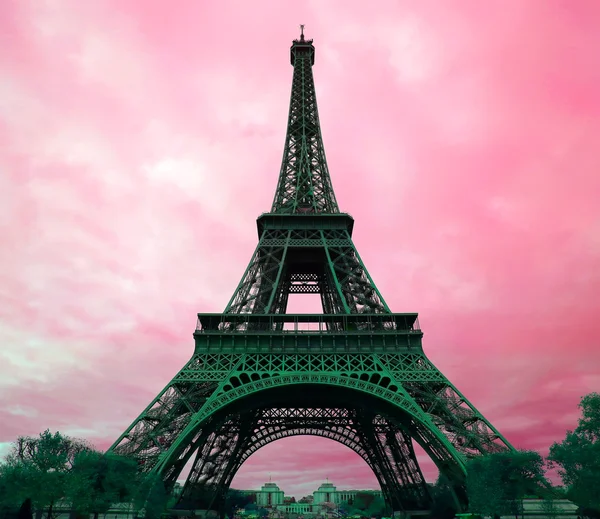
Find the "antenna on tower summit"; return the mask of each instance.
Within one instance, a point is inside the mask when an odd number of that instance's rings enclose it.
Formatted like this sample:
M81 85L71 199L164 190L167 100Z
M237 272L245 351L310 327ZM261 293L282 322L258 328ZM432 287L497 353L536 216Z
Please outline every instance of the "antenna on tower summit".
M303 33L305 25L304 24L300 24L301 34L301 41L305 40L304 39L304 33Z

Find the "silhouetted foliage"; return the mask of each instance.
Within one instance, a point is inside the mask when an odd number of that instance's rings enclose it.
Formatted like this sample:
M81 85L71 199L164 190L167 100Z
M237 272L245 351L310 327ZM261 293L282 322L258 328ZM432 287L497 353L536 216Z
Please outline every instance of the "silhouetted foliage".
M185 489L185 493L175 507L179 509L191 510L200 509L198 510L210 509L213 505L213 501L218 490L214 486L206 485L199 483L189 483Z
M545 517L551 518L555 517L560 513L560 509L553 499L544 499L541 504L541 508L544 513Z
M72 472L76 457L83 452L93 450L86 441L74 439L57 432L53 434L47 429L37 437L19 437L6 459L6 464L15 470L20 481L18 493L25 498L30 497L36 508L43 509L48 508L48 516L51 517L54 504L65 496L70 474Z
M354 508L362 511L366 511L371 505L375 498L374 494L362 492L363 493L357 493L354 500L353 504Z
M103 454L95 450L86 441L69 437L57 432L53 434L46 430L37 437L19 437L0 468L0 514L5 510L20 510L19 514L24 517L29 513L29 519L33 510L47 510L48 517L52 517L53 507L60 500L67 504L71 504L76 511L82 513L104 513L113 503L130 499L136 487L137 465L135 461L112 454Z
M31 498L27 498L22 504L19 510L17 515L17 519L32 519L33 515L32 504Z
M580 516L587 519L600 519L600 511L596 508L579 507L577 512L579 516Z
M166 510L166 506L169 498L162 480L158 475L151 475L143 479L137 490L134 499L134 503L137 510L145 509L145 519L160 519L162 513Z
M548 458L550 466L558 466L560 476L564 484L568 488L567 497L582 508L586 510L586 514L600 513L600 453L600 393L591 393L582 398L578 407L583 411L577 427L574 431L567 431L565 439L560 443L555 443L551 446Z
M73 468L66 486L66 497L72 504L73 509L82 514L88 514L93 513L96 518L98 514L107 512L113 503L121 502L132 498L137 486L137 462L132 459L110 453L105 454L95 451L88 450L80 453L75 457Z
M450 483L447 477L442 474L440 474L434 486L431 487L431 492L433 503L430 515L431 519L453 519L458 511L458 509Z
M20 506L30 498L29 489L31 485L30 480L33 474L31 467L27 464L5 463L0 464L0 519L5 518L9 518L13 519L17 517Z
M227 493L225 505L225 511L226 515L231 516L234 514L235 510L243 508L252 503L254 503L255 498L254 494L245 492L240 490L230 488Z
M174 485L169 494L167 505L167 509L170 509L176 507L180 497L183 490L183 486L176 481Z
M542 482L547 483L544 477L544 461L537 452L529 451L507 451L476 457L467 462L467 491L470 511L486 516L514 514L517 518L522 512L522 500L525 495L534 493Z
M369 517L380 517L386 513L386 504L383 498L373 493L366 492L356 493L355 498L348 501L344 501L340 503L338 508L346 515L359 515Z

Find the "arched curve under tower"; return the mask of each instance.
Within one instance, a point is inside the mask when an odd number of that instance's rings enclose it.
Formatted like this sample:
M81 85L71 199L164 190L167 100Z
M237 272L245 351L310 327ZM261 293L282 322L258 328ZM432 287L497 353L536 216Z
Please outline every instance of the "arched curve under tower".
M387 415L398 418L420 434L415 434L415 439L430 455L440 470L447 470L450 462L464 473L464 458L421 408L417 406L410 396L395 386L387 388L369 381L369 373L362 378L333 373L323 376L302 375L292 376L271 375L255 380L249 376L236 376L238 384L224 384L222 391L213 395L210 408L204 408L193 416L188 425L161 456L153 470L159 473L170 472L169 467L176 464L182 468L185 464L181 457L189 457L189 446L194 445L205 424L228 409L261 406L266 402L275 407L307 406L316 404L320 406L349 402L361 406L369 405L373 409L387 409ZM378 383L387 383L380 374L375 373Z
M352 451L369 467L380 487L385 486L385 482L369 455L368 449L364 445L360 433L348 426L348 410L339 408L335 409L316 409L289 409L284 412L274 409L264 410L260 416L261 424L254 430L249 448L239 457L226 479L225 488L230 488L235 477L249 459L263 449L276 442L294 437L318 437L332 441ZM195 481L191 478L185 482L189 485L193 485ZM299 421L307 420L305 425L299 425Z
M381 486L370 464L352 448L335 440L319 434L306 434L298 435L292 434L263 445L252 453L243 463L231 482L230 489L259 489L262 483L273 482L287 495L294 496L297 500L316 491L322 482L332 483L338 490L352 490L367 489L381 493Z
M298 380L291 383L283 377L277 377L259 391L247 391L219 407L191 431L192 442L172 445L172 463L163 462L161 474L167 483L174 482L192 455L196 457L184 491L189 501L200 486L215 488L216 495L225 492L244 460L263 445L289 435L309 433L329 437L349 446L363 458L374 471L387 501L397 510L424 507L429 499L425 481L417 462L412 443L412 438L427 452L439 469L455 480L462 468L455 458L460 456L456 451L452 452L434 433L430 425L416 419L414 414L400 407L380 388L368 381L339 376L342 384L304 383ZM203 505L211 506L218 495L209 497ZM459 483L456 490L460 500L462 495Z

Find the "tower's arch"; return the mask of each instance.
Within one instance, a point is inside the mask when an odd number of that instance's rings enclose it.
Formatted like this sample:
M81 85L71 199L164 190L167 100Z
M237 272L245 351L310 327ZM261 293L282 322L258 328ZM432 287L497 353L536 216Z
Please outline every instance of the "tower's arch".
M182 433L154 469L168 484L174 482L193 455L195 459L183 495L189 500L197 488L202 485L217 489L204 504L209 508L219 494L224 495L236 473L246 459L264 445L281 438L301 434L310 434L330 438L349 447L365 460L374 473L388 502L396 509L421 507L430 499L423 475L418 465L412 442L413 438L425 451L440 470L456 483L455 491L459 500L464 500L464 466L461 454L426 420L421 420L421 414L414 411L414 406L400 405L411 397L396 398L375 383L356 377L332 375L311 382L302 377L279 376L259 379L262 387L246 388L230 399L232 389L223 388L224 400L216 399L211 412L201 421L191 420L188 430ZM222 384L231 387L230 379ZM250 377L238 377L251 382Z
M274 483L288 495L294 495L296 500L317 490L321 483L334 484L338 493L337 499L326 499L325 501L339 504L350 497L340 491L366 489L382 494L381 485L369 460L357 453L356 447L340 441L318 431L312 433L308 430L299 435L294 431L287 432L254 450L244 461L232 480L230 488L241 490L257 488L261 481L260 473L265 475L265 482ZM309 488L305 485L311 481L315 487ZM317 410L311 410L314 417Z
M432 420L414 401L407 393L395 385L388 389L368 380L366 375L353 377L339 374L314 375L310 374L284 375L257 374L257 381L247 374L234 375L222 384L220 389L215 392L209 403L192 417L188 425L161 456L153 471L158 473L171 472L170 467L177 463L181 468L185 465L181 456L185 456L186 462L191 454L188 446L196 444L202 430L217 417L229 414L228 410L236 411L245 407L256 408L264 406L267 401L269 406L285 408L290 406L331 405L335 407L339 405L360 405L369 406L373 409L384 409L387 415L402 423L415 434L415 439L430 455L440 470L446 471L450 461L464 473L465 459L435 425ZM246 382L232 387L232 378ZM387 384L386 377L378 376L377 380Z
M361 443L361 439L358 432L350 427L348 423L349 413L347 409L336 408L330 409L316 409L312 408L300 409L289 409L283 410L271 408L263 411L261 419L270 418L274 419L269 424L261 423L253 432L253 442L250 446L240 457L237 464L238 469L254 454L261 449L274 442L282 439L297 436L315 436L325 438L338 443L352 450L373 470L373 464L366 449ZM285 424L286 418L291 418L290 423Z
M385 480L380 469L369 455L369 449L360 433L351 427L348 423L351 412L347 409L340 408L326 409L304 408L291 408L286 410L270 408L256 414L257 427L252 432L248 447L238 458L224 478L224 488L229 489L233 480L246 461L253 455L272 443L292 437L305 436L321 437L337 443L349 449L359 456L367 465L373 473L381 488L385 487ZM187 479L186 485L193 486L201 475L197 470L193 476ZM191 471L197 467L198 457ZM184 496L188 489L184 488Z

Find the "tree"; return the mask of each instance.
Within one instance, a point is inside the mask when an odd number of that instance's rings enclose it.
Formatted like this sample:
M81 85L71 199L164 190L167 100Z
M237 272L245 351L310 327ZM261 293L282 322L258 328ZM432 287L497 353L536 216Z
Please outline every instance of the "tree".
M66 487L66 496L72 504L73 509L80 513L87 514L93 513L96 519L100 513L106 513L112 504L132 498L137 485L137 462L133 459L111 453L104 454L90 450L79 453L75 458L72 472Z
M385 514L386 506L385 501L382 497L378 496L374 496L374 498L366 509L364 514L369 517L380 517Z
M54 504L65 496L69 475L73 469L75 458L82 452L91 450L91 446L85 441L74 439L59 433L52 434L47 429L36 438L32 437L19 437L6 459L7 465L17 471L21 481L20 493L31 499L37 508L43 509L48 507L48 517L51 518Z
M458 509L452 488L448 479L444 474L440 473L435 484L431 489L431 493L433 501L431 512L431 517L438 519L453 519L458 511Z
M506 513L502 488L502 479L499 473L493 470L494 460L484 456L471 459L467 464L467 491L470 512L476 513L485 516L501 515Z
M78 512L96 514L107 511L111 504L131 497L136 482L137 466L135 461L112 454L103 454L93 449L86 441L68 437L58 432L53 434L46 430L37 437L21 437L17 439L3 466L4 479L9 479L9 494L14 494L13 500L31 499L36 508L41 509L48 507L48 517L52 516L53 507L58 500L66 499ZM0 496L2 492L0 483Z
M375 498L374 494L366 492L357 493L353 503L354 507L355 508L362 511L366 511L372 503Z
M183 491L183 487L180 483L176 482L175 483L169 494L167 505L168 510L175 507Z
M541 508L544 513L545 517L553 518L557 516L560 512L560 508L556 504L553 499L544 499L541 504Z
M134 497L134 502L137 510L144 509L146 519L159 519L166 507L169 497L165 489L162 479L157 475L151 475L142 480Z
M336 509L336 504L332 502L326 501L322 501L324 502L319 503L319 506L323 515L326 515L330 513L334 510Z
M22 504L19 510L17 515L17 519L32 519L33 515L32 504L31 498L27 498Z
M253 503L254 498L254 494L249 494L240 490L230 488L227 493L226 498L225 507L225 511L226 515L233 516L235 511L241 508L244 508L251 503Z
M591 509L593 508L579 507L577 511L577 514L582 517L590 519L600 519L600 512L597 508Z
M545 479L544 470L544 461L538 452L531 451L518 451L513 454L503 453L505 460L503 464L504 470L503 475L503 479L505 483L505 498L507 502L509 511L517 517L523 514L523 498L529 494L537 494L542 486L549 487L549 482Z
M470 511L486 516L514 514L516 518L522 512L522 498L527 494L531 494L542 484L548 484L544 477L544 461L538 453L531 451L506 451L477 457L470 460L467 464L467 490Z
M34 474L31 466L25 463L17 464L12 462L0 464L0 518L11 517L15 515L20 506L28 500L31 505L30 493L28 489L33 486L31 481Z
M31 498L27 498L22 504L19 510L17 515L17 519L32 519L33 515L32 504Z
M164 511L168 500L168 496L163 483L161 479L158 479L156 483L152 488L148 496L146 504L146 518L151 519L159 519Z
M342 513L344 515L352 515L354 510L353 506L348 503L350 502L346 501L341 501L338 506L338 508Z
M176 508L186 510L193 509L206 510L213 509L217 503L219 492L219 488L213 484L205 484L201 482L188 482L185 489L185 493L177 503Z
M582 416L579 420L578 425L574 431L567 431L565 439L560 443L555 443L551 446L548 459L550 467L559 466L559 473L564 485L568 488L567 497L583 509L600 512L600 494L598 490L600 486L600 393L592 393L583 397L578 406L582 411Z
M386 511L386 504L384 499L372 492L361 492L357 494L353 500L340 502L337 508L343 513L341 514L350 516L355 515L375 517L381 517Z

